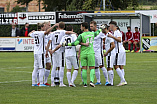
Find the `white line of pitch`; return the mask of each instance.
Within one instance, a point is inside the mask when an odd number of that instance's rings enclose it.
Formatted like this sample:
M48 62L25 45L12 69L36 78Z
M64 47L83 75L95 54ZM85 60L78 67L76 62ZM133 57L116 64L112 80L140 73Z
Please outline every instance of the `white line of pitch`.
M17 82L21 82L32 81L30 80L21 80L19 81L10 81L0 82L1 83L12 83Z

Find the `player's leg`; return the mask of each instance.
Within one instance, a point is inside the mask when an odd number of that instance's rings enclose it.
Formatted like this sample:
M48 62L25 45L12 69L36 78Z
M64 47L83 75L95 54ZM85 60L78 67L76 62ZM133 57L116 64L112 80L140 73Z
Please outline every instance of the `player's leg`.
M58 64L57 61L58 56L57 58L57 53L53 53L52 55L52 59L53 65L51 72L51 85L52 87L56 86L54 82L55 72Z
M104 57L102 52L100 55L99 53L98 63L99 61L99 66L103 72L104 78L105 76L106 81L105 85L108 84L108 75L107 70L104 66Z
M73 56L75 57L71 57L71 59L70 59L74 68L74 70L72 76L71 82L70 86L75 87L76 87L74 83L75 80L78 74L79 66L78 60L77 57Z
M113 80L114 76L113 69L113 64L115 57L116 56L106 56L106 59L107 69L110 81L107 85L106 83L106 86L113 86Z
M121 65L119 66L122 72L123 76L125 76L125 73L123 65Z
M32 86L38 86L36 82L36 80L39 64L38 66L37 59L37 55L34 55L34 69L32 73Z
M80 60L80 64L81 72L81 78L82 80L79 85L82 85L83 83L82 72L82 67L81 62Z
M47 85L51 85L47 83L47 80L49 76L51 67L51 63L46 63L46 66L44 78L44 84Z
M55 71L55 78L54 76L55 85L59 85L60 84L59 81L59 68L60 70L59 66Z
M120 53L121 55L120 54L121 58L121 63L120 68L122 72L123 76L125 76L124 65L126 65L126 53L124 52L125 53Z
M88 55L87 56L87 61L90 71L90 85L91 87L95 87L96 86L92 83L94 83L95 73L95 55L94 54L90 54Z
M44 69L45 65L44 58L44 54L39 54L38 56L39 70L39 81L40 85L38 86L46 86L44 83L43 79L44 75L44 73L45 67Z
M69 86L70 88L71 80L71 71L72 65L70 61L69 57L67 57L65 58L66 62L67 74L67 78Z
M59 60L60 64L59 77L60 81L60 85L58 86L62 87L66 87L67 86L63 83L64 73L65 59L64 60L65 56L64 58L64 52L60 52L60 56L62 57L58 58L62 60Z
M136 45L137 47L137 42L135 40L133 43L133 50L130 52L135 52L135 46L137 49Z
M121 70L120 69L119 64L120 66L119 62L120 64L120 55L121 54L117 53L116 54L115 60L114 67L121 80L120 84L116 86L120 86L124 84L125 80L124 75L123 75Z
M131 48L131 46L132 42L130 41L128 41L128 52L130 52Z
M99 59L99 54L95 53L95 74L97 81L95 84L96 85L101 85L100 76L99 64L98 57Z
M87 56L85 55L81 55L81 57L79 58L81 58L82 72L82 76L84 84L84 87L87 87L87 64L88 66L87 61Z

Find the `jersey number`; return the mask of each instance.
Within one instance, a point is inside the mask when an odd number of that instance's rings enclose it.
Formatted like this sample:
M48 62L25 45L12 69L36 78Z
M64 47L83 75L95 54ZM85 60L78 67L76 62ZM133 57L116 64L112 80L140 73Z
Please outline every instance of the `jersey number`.
M39 37L37 36L35 36L35 44L39 44Z
M55 35L56 41L57 44L58 36L59 35Z
M88 39L87 37L86 43L90 43L88 47L91 47L91 45L93 42L93 37L89 37Z
M69 43L71 43L71 38L67 38L66 41L67 45Z

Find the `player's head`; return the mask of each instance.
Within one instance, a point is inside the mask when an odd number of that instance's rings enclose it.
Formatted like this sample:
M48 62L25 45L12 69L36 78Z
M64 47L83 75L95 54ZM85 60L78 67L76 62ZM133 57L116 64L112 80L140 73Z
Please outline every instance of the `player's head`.
M40 31L44 31L45 30L44 26L45 28L44 23L38 23L37 26L37 30Z
M109 26L106 24L104 24L104 28L105 27L102 31L102 33L103 33L107 34L109 31Z
M68 25L66 28L66 31L73 31L73 26L72 25Z
M135 32L138 32L138 27L135 27Z
M95 21L91 21L90 23L90 27L91 31L95 31L97 29L97 25Z
M26 22L25 25L25 27L29 27L29 23Z
M132 31L131 30L131 27L129 25L127 28L128 32Z
M54 27L56 28L56 30L60 29L57 27L59 26Z
M15 29L16 25L15 23L12 23L12 29Z
M83 30L88 29L88 23L87 22L83 22L82 24L81 22L81 31L85 31Z
M44 21L45 31L49 29L51 26L51 25L50 21L46 21L45 23Z
M64 29L65 27L65 23L63 22L59 22L59 29Z
M112 31L117 30L117 26L116 28L117 24L117 22L113 21L112 21L109 23L110 27L110 28Z

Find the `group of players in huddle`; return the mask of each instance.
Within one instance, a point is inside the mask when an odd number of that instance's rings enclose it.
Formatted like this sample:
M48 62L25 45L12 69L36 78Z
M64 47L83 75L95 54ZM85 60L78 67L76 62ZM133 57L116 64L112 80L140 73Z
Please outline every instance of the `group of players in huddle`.
M76 87L74 82L78 74L79 66L78 58L79 60L80 58L81 76L82 80L82 84L87 88L87 69L90 68L90 87L94 87L101 84L100 76L100 72L99 68L101 69L106 80L105 86L113 86L113 82L114 76L113 68L115 69L121 80L117 86L128 85L124 77L125 74L123 66L126 64L126 55L122 40L122 33L118 30L116 21L110 21L109 26L106 24L101 25L99 30L97 29L97 25L95 21L91 21L90 24L91 33L88 29L88 23L86 22L81 23L81 28L82 34L78 35L73 31L73 27L69 24L64 31L65 26L64 22L57 23L51 27L50 22L38 23L38 31L33 31L29 33L29 36L35 39L34 48L34 69L32 73L32 86L46 86L51 85L52 87L56 86L55 79L58 76L60 81L59 87L65 87L67 86L63 83L64 73L65 62L66 64L67 74L67 78L69 87ZM52 64L51 77L51 84L48 84L47 81L50 71ZM77 45L81 45L77 56L76 47ZM104 55L106 58L107 70L104 66ZM103 43L105 46L106 52L103 52ZM71 71L73 65L74 71L71 77ZM94 79L96 75L97 82L94 85ZM51 32L55 27L56 31Z

